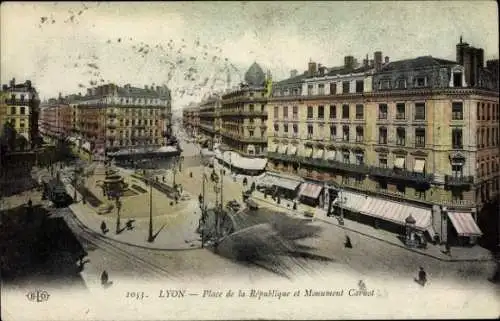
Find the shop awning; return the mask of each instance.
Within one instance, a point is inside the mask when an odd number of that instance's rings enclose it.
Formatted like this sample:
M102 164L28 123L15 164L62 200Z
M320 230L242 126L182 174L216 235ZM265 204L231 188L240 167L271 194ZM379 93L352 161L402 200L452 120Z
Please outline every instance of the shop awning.
M315 151L313 158L320 159L322 159L324 154L324 150L323 149L319 149Z
M278 153L285 154L286 154L287 150L287 145L280 145L278 149Z
M296 155L297 151L297 147L292 145L290 145L289 147L288 145L287 154L290 155Z
M334 150L331 150L327 151L326 155L326 159L329 160L335 160L336 152Z
M313 151L313 149L309 147L310 148L305 148L303 151L303 157L310 157L308 158L312 157Z
M334 204L338 206L352 211L359 212L363 206L364 204L370 197L360 194L352 192L342 191L343 192L339 193L333 203Z
M369 197L369 199L360 210L360 213L396 223L398 224L405 225L406 218L411 215L416 221L415 228L425 231L432 225L432 216L431 209L429 209L418 207L374 197Z
M299 181L294 180L282 177L274 176L272 181L273 183L273 185L290 190L295 190L299 186L301 182Z
M425 165L425 160L417 159L416 158L414 168L414 172L421 173L423 173Z
M302 183L299 194L302 196L308 197L313 199L317 199L321 192L323 188L323 186L317 184L311 183Z
M403 157L397 157L395 161L394 166L396 168L403 169L404 167L405 162L405 158Z
M456 230L459 236L481 236L482 232L481 231L474 220L471 213L463 212L448 212L447 214L449 218Z

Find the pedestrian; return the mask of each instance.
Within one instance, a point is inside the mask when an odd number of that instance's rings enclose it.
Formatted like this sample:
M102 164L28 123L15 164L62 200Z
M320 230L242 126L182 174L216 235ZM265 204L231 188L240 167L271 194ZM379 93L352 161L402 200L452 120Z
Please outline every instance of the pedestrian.
M427 282L427 278L426 273L423 267L420 267L419 269L418 278L418 282L421 286L425 286L426 282Z
M445 246L445 252L443 252L449 256L451 256L451 249L449 243L446 243Z
M347 235L346 234L345 243L345 247L348 248L352 248L352 245L350 237Z
M101 283L103 286L107 285L109 281L109 277L107 272L108 271L104 270L101 275Z
M165 176L162 176L162 180L164 184L165 182Z
M100 228L103 234L106 234L107 230L107 227L105 222L103 220L100 226Z

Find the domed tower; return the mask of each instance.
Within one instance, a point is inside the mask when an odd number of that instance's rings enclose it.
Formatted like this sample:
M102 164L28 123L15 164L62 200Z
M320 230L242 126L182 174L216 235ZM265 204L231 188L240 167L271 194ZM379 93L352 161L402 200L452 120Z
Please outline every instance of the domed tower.
M266 79L265 74L260 66L255 62L250 66L250 67L246 73L244 79L247 84L251 86L264 86L264 84Z

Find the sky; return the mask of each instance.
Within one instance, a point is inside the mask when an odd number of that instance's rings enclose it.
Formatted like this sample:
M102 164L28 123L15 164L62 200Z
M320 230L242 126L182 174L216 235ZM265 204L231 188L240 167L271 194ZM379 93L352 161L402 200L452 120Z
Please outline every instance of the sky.
M485 49L485 59L498 59L498 11L495 1L456 2L452 1L436 2L326 2L267 2L228 2L8 2L3 2L0 8L1 62L1 83L6 84L13 78L20 82L30 79L43 99L86 91L90 87L107 83L124 84L140 87L165 84L172 90L174 110L201 99L209 93L239 84L252 63L257 62L265 71L270 70L274 80L280 80L288 77L293 68L304 72L310 59L327 67L342 66L344 56L352 55L360 61L367 55L373 60L373 52L380 51L392 61L427 55L455 61L455 46L460 36L471 45Z

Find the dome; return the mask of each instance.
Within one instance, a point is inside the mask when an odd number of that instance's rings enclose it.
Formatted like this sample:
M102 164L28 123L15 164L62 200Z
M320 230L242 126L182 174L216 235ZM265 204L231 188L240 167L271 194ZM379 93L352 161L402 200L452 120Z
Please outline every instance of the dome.
M248 85L259 86L263 86L265 81L265 75L261 67L255 62L254 62L245 74L245 78L244 76L245 81Z
M411 214L406 218L405 222L408 224L416 224L416 221Z

